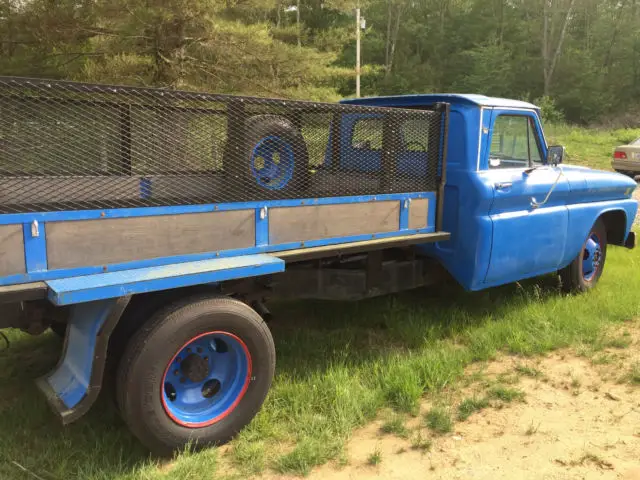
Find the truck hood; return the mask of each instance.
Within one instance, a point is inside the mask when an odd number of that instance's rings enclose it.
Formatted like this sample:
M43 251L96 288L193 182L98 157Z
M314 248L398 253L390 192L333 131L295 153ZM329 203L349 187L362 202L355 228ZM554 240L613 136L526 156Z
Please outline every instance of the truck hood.
M565 176L569 182L571 188L572 196L581 196L580 201L589 201L591 202L630 198L637 186L636 182L629 177L618 173L591 169L586 167L571 165L562 165L562 169Z

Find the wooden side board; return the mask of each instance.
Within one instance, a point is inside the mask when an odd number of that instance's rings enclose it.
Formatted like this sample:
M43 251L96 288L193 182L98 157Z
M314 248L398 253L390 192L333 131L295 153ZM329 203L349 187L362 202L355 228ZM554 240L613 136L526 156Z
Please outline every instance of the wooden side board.
M426 228L428 225L429 199L412 199L409 205L409 220L408 229L419 229Z
M0 277L17 274L22 274L26 273L25 256L23 240L23 227L21 223L17 225L8 225L0 226Z
M83 266L113 264L154 258L253 247L255 243L255 209L158 216L60 222L51 222L46 225L47 237L48 269L72 268Z
M375 202L287 207L274 208L270 210L269 221L269 243L273 245L341 237L391 232L399 229L400 201L379 201Z
M230 250L248 249L256 246L256 211L253 207L240 210L216 211L211 212L137 217L52 221L45 223L48 270L54 270L125 263L158 258ZM268 226L269 244L273 246L297 244L304 248L304 242L344 238L377 238L375 235L399 231L402 202L398 199L363 202L275 207L268 210ZM22 225L0 226L0 276L25 273L24 248L22 238ZM413 199L409 204L408 229L421 229L428 226L429 199Z

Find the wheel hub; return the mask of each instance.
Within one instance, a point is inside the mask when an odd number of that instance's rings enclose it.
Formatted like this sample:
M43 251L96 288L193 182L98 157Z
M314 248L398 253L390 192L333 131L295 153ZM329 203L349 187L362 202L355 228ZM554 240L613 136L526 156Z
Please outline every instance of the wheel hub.
M248 349L241 339L230 333L222 331L214 331L201 334L193 338L182 346L168 364L163 378L162 399L164 409L171 419L180 425L191 428L198 428L210 425L220 420L236 407L246 391L250 380L251 370L251 361Z
M204 381L209 376L209 369L208 362L195 353L192 353L183 360L180 367L184 376L192 382L197 383Z
M584 247L582 265L582 272L584 280L589 281L593 279L601 267L602 257L602 248L599 237L593 232L588 239Z

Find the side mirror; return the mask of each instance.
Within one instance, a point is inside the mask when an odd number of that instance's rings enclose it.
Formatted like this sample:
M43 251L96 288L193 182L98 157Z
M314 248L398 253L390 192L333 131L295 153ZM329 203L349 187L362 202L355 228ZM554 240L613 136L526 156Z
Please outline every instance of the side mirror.
M565 146L549 146L547 150L547 157L546 161L547 165L556 166L562 162L565 154Z

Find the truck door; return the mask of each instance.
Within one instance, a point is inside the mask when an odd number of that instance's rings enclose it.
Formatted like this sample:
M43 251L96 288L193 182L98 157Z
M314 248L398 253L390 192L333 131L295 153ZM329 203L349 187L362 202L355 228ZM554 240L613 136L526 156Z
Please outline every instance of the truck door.
M494 109L487 143L483 148L484 156L480 163L481 175L487 175L494 188L494 198L490 211L493 228L491 255L485 283L490 284L501 284L552 271L558 267L563 255L568 226L568 210L566 206L569 193L569 184L558 168L545 164L546 148L537 115L532 111Z

